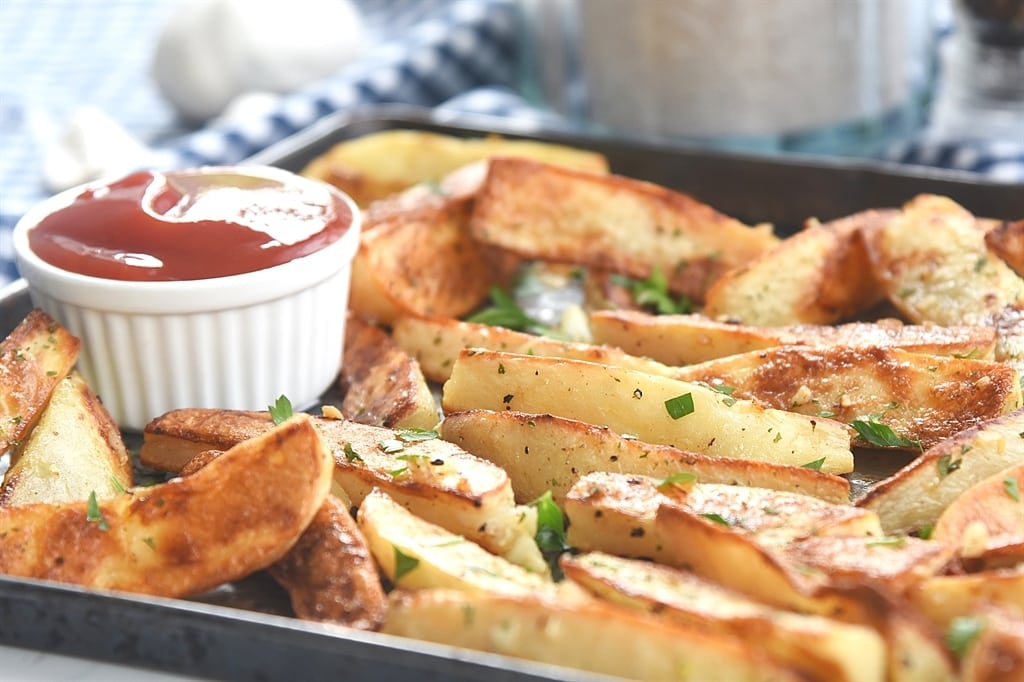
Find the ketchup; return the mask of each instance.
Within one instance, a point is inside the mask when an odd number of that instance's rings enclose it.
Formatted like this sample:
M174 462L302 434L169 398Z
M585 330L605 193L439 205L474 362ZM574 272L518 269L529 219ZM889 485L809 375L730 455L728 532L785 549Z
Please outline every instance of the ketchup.
M230 168L206 168L167 173L140 171L107 185L93 186L77 195L69 204L43 217L28 233L30 247L42 260L67 271L106 279L138 281L196 280L233 275L269 268L313 253L343 236L353 222L352 211L327 186L285 173L264 177L258 169Z

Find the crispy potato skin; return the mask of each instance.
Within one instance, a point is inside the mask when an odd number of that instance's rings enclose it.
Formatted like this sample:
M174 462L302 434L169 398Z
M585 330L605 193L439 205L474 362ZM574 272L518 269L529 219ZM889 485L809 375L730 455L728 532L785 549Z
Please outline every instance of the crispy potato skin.
M361 235L360 246L353 263L350 310L388 326L402 314L421 314L460 318L485 301L490 287L502 280L504 273L496 270L488 247L475 241L468 232L470 201L450 199L439 206L424 206L414 210L385 214L377 220L368 221Z
M334 623L365 630L378 630L385 618L387 602L377 566L370 553L366 540L349 512L346 502L330 493L303 533L285 556L267 568L268 574L288 592L293 612L300 619ZM182 468L180 476L192 475L223 454L223 451L207 450L196 455Z
M69 373L76 362L81 342L40 309L33 309L0 344L0 453L12 445L17 445L35 425L55 386ZM17 447L12 457L17 459Z
M329 490L333 461L309 420L301 415L260 437L242 443L188 478L178 478L152 487L133 489L90 510L88 503L34 504L0 509L0 573L76 583L92 587L174 597L199 593L261 569L283 556L307 526Z
M774 327L738 324L714 320L702 314L670 315L655 315L633 310L599 310L591 313L590 320L595 342L616 346L628 353L649 357L672 366L681 366L783 345L822 347L833 346L898 348L933 355L957 355L979 359L992 359L996 334L994 327L977 325L946 326L905 324L899 320L890 318L867 322L853 322L837 325L800 324Z
M377 567L370 553L365 539L343 503L333 496L328 496L296 543L284 557L269 567L269 574L288 591L295 614L302 619L343 624L360 629L375 630L380 628L386 617L387 599L383 589Z
M578 264L641 278L649 277L656 267L669 278L671 289L702 302L709 283L731 268L740 266L778 242L769 226L750 227L681 192L623 176L597 174L558 167L526 159L496 158L491 159L488 176L476 199L470 227L476 239L499 246L527 258Z
M439 420L438 407L417 360L403 351L386 331L361 316L350 314L346 324L344 355L339 381L345 396L340 407L345 418L362 423L386 427L432 429Z
M674 378L734 387L736 397L755 399L774 408L813 416L826 412L846 424L875 415L897 433L915 442L906 449L927 448L984 420L996 418L1021 406L1020 376L1017 370L1007 364L965 358L926 356L896 348L837 346L824 347L780 346L680 368Z
M800 232L784 240L746 264L721 275L708 290L705 305L705 314L713 318L728 318L752 325L774 326L801 323L829 324L840 321L869 308L883 298L885 292L873 274L861 232L878 229L898 213L893 210L869 210L823 224L813 220Z

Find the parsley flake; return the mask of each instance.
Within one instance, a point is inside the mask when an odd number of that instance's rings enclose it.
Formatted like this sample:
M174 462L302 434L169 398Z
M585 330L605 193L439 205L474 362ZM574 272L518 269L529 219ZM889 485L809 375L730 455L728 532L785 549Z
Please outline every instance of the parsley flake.
M954 460L950 454L944 454L937 459L936 466L940 479L945 477L959 469L962 463L962 459L959 458Z
M657 488L680 488L686 490L690 489L697 480L697 476L691 472L681 471L670 475L657 484Z
M552 575L557 579L561 576L561 571L558 565L558 557L570 548L566 541L566 529L564 517L561 510L555 502L550 490L528 504L537 509L537 529L535 535L535 542L545 557L552 571Z
M439 431L419 428L408 428L401 429L396 432L399 439L407 443L437 439L440 437Z
M658 314L685 314L693 311L693 302L684 295L673 296L669 289L668 279L659 267L655 267L648 278L641 280L619 275L614 276L612 281L616 284L625 288L630 292L635 303Z
M93 523L97 523L100 530L105 532L109 530L109 526L99 506L95 490L92 491L88 499L86 517L87 522Z
M346 442L343 447L343 451L348 461L357 461L362 462L363 458L356 452L353 446L350 442Z
M387 454L393 454L404 450L405 446L401 440L394 438L389 438L378 443L378 448L383 452Z
M945 639L948 648L958 659L963 657L973 642L984 629L985 621L979 617L956 617L951 622L946 633Z
M397 582L405 575L417 568L420 562L418 558L407 555L400 550L397 546L394 547L395 557L395 563L393 581Z
M665 407L669 415L672 419L676 420L693 413L695 409L693 399L692 393L686 393L669 399L665 401Z
M821 471L823 465L826 459L824 456L820 458L806 463L801 466L805 468L811 469L817 471Z
M288 419L293 415L293 407L289 399L285 395L280 395L275 402L274 405L268 406L268 410L275 425L279 425Z
M1009 497L1018 503L1021 502L1021 498L1019 486L1016 478L1012 477L1004 478L1003 485L1004 489Z
M708 513L703 513L699 515L715 523L729 527L733 526L732 522L727 519L720 514L712 512Z
M874 418L854 419L850 424L862 439L869 444L878 447L910 448L922 450L920 443L895 433L892 428Z

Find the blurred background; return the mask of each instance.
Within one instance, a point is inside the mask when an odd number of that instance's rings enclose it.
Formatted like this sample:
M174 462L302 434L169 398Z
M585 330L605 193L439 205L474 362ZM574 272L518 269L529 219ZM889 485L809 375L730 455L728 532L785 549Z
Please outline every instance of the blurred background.
M392 102L428 107L447 122L469 114L497 114L527 133L551 128L774 154L814 154L958 169L997 183L1024 183L1024 0L635 0L251 0L3 0L0 11L0 283L14 276L8 234L19 216L46 195L104 174L142 167L165 168L238 161L328 115Z

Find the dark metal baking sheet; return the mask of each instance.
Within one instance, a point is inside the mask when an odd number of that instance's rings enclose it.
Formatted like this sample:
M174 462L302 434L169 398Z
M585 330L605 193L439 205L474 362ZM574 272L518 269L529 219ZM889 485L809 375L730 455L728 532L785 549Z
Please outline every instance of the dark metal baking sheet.
M260 575L218 593L187 601L108 593L46 582L0 577L0 643L216 679L273 680L571 680L596 679L593 675L477 652L305 622L275 613L288 612L280 594L281 609L269 608L266 595L276 587ZM795 156L782 158L711 152L694 148L552 132L512 125L507 120L482 117L462 118L458 124L444 122L428 111L403 107L388 107L328 118L312 128L270 148L249 161L298 170L338 141L381 130L407 127L467 136L491 133L551 140L606 153L614 171L685 191L746 222L773 222L782 234L797 228L809 216L825 220L868 208L897 206L923 191L948 195L976 214L1003 219L1024 218L1024 187L987 183L967 174ZM32 307L23 280L0 290L0 336L6 335Z

